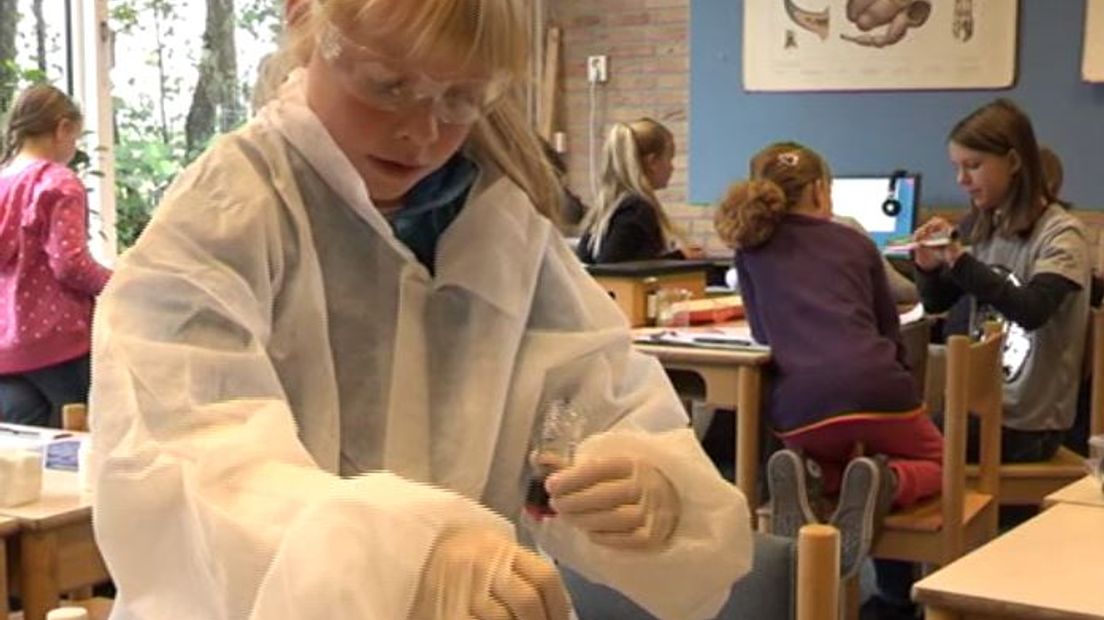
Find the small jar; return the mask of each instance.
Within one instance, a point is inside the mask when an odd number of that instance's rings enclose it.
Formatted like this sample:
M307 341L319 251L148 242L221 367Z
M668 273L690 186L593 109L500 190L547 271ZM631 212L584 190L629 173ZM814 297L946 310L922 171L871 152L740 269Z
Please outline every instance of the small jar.
M567 400L560 400L552 403L545 412L540 423L540 431L536 439L531 460L533 472L528 485L525 502L525 511L537 520L556 514L550 505L550 499L545 486L545 479L553 473L570 465L573 461L575 452L582 435L583 419L574 405Z

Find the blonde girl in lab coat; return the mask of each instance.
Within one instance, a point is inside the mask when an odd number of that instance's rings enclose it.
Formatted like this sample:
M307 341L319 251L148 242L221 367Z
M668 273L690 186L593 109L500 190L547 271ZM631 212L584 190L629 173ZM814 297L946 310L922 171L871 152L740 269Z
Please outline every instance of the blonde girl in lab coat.
M661 619L712 618L751 561L746 500L717 474L693 437L675 394L656 361L635 352L619 309L585 273L548 219L559 191L519 110L517 95L527 67L526 3L521 0L315 0L306 2L287 43L297 68L252 122L219 140L175 182L138 244L123 257L96 313L92 400L96 538L119 590L114 617L124 619L501 618L561 620L569 606L553 564L530 550L534 544L591 580L615 588ZM536 521L522 510L538 430L551 403L567 400L583 416L574 460L544 483L556 515Z

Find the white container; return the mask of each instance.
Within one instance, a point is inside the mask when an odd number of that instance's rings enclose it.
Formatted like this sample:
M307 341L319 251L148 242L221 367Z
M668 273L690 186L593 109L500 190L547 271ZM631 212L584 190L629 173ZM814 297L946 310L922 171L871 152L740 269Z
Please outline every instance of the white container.
M41 497L42 485L43 458L41 453L22 449L0 450L0 507L11 507L36 501Z
M1104 435L1096 435L1089 438L1089 457L1088 461L1092 469L1094 474L1101 483L1104 484Z
M46 616L46 620L89 620L90 616L86 609L79 607L61 607L48 612Z

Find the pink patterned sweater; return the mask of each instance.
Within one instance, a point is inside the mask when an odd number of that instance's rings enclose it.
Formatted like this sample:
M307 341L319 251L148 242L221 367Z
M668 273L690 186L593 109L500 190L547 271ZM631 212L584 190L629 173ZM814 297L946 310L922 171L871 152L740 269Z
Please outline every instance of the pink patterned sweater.
M106 283L112 272L92 259L87 246L87 204L85 187L68 168L50 161L35 161L23 167L11 166L0 171L0 374L10 374L34 370L67 361L88 353L90 345L91 318L94 300Z

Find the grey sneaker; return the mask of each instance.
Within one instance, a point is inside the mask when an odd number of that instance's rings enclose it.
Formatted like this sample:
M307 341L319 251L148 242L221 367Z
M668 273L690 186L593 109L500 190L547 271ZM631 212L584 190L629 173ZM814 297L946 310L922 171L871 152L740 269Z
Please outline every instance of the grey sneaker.
M767 465L767 477L770 496L771 520L771 533L778 536L795 538L800 528L806 524L819 522L810 506L806 487L805 468L801 455L789 449L782 449L771 455Z
M856 575L871 547L881 479L881 473L878 465L872 458L860 457L850 461L843 474L838 505L829 522L839 530L841 539L840 572L842 578L846 579Z

